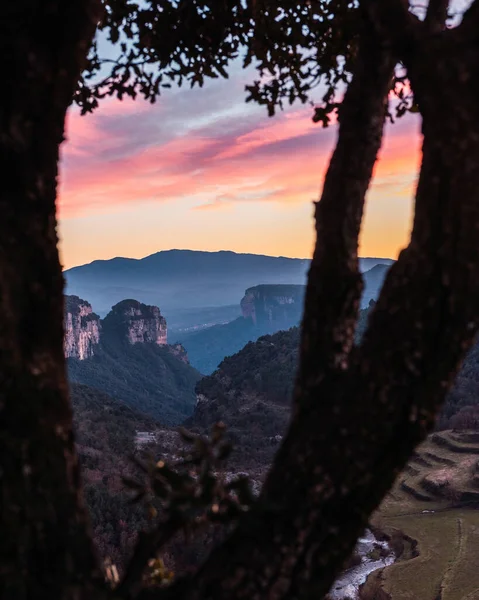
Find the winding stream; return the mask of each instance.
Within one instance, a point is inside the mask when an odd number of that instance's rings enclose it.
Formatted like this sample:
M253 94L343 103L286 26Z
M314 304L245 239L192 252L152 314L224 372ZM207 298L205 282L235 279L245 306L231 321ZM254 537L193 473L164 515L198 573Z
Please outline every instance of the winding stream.
M369 574L376 570L392 564L395 560L395 556L389 547L387 542L378 541L370 530L366 530L363 536L358 540L355 552L361 556L361 563L349 569L341 574L335 582L330 590L329 595L332 600L343 600L347 598L353 600L357 599L360 586L365 582ZM377 546L388 549L388 553L385 557L378 560L372 560L367 556Z

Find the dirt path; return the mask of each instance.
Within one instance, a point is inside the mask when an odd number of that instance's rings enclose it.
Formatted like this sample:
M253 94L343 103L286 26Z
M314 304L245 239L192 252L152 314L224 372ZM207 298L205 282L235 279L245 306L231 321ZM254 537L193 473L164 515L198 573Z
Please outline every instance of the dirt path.
M447 591L450 584L453 580L456 569L462 560L464 560L466 547L467 537L464 530L464 524L462 518L457 518L457 551L454 559L448 567L445 572L440 585L440 590L438 596L439 599L447 600Z

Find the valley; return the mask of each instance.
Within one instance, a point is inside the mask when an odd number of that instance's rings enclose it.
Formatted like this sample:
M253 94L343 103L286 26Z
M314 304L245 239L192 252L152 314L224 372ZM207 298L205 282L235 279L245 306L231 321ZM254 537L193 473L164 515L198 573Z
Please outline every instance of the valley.
M297 360L304 285L280 283L256 284L243 288L234 305L224 305L222 317L226 322L210 325L205 316L215 321L214 310L206 306L198 309L179 308L190 322L172 328L158 306L137 300L121 298L102 319L96 305L75 295L65 297L65 349L75 417L76 437L97 549L103 558L113 560L120 570L133 549L138 531L148 524L142 505L129 503L130 496L122 481L122 476L135 476L137 469L131 457L150 454L167 461L178 454L181 443L175 428L181 423L196 434L206 434L214 423L224 421L233 447L226 474L247 473L256 494L287 428ZM416 452L375 514L348 565L329 593L332 600L380 600L470 600L479 599L479 578L474 567L479 550L479 345L470 350L446 402L436 430ZM215 530L202 536L191 547L175 537L165 550L166 566L180 575L200 563L222 535ZM366 290L356 333L356 342L360 342L388 265L377 264L365 273ZM202 313L203 326L194 319Z

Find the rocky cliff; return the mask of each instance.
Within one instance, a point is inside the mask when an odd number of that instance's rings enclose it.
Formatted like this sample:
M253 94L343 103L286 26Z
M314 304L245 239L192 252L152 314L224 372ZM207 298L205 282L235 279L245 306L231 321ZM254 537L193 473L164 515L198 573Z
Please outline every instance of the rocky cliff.
M104 336L114 334L117 339L122 339L130 344L145 343L153 343L164 347L167 343L167 324L158 307L146 305L134 300L125 300L115 305L105 319L101 320L98 315L94 313L90 304L76 296L65 296L65 309L64 326L65 330L64 343L65 357L83 360L91 357L98 351L99 345ZM184 362L188 364L188 359L184 348L174 348L171 352Z
M86 301L81 299L77 296L65 296L65 308L64 325L65 329L64 346L65 356L68 358L75 358L83 360L92 356L95 352L95 347L99 344L100 338L100 319L93 311L91 305Z
M301 285L295 285L279 284L277 285L259 285L246 290L245 295L241 301L241 309L243 317L247 319L251 319L256 326L270 326L272 329L287 328L298 324L301 318L303 306L303 300L305 292L305 286Z
M113 332L122 336L131 344L150 342L159 345L167 345L167 326L165 318L161 315L159 307L147 305L134 300L124 300L112 307L111 312L107 315L103 321L104 330L108 333Z

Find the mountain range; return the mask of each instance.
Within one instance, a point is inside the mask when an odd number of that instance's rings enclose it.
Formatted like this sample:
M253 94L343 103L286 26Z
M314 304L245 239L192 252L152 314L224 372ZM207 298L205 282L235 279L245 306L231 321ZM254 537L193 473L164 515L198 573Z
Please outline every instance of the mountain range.
M187 351L191 365L204 375L212 374L225 357L236 354L249 342L255 341L262 336L291 328L300 324L303 308L305 286L281 285L262 285L247 289L241 303L242 316L224 324L219 324L197 331L175 332L173 336ZM376 298L388 267L384 265L378 265L364 274L366 297Z
M159 252L141 259L119 257L108 260L97 260L88 264L65 270L66 293L88 298L100 316L104 316L114 304L125 298L134 298L144 303L159 306L169 322L170 330L205 324L223 323L239 316L238 298L242 297L246 289L261 284L305 284L310 260L249 254L238 254L230 251L210 252L183 250L170 250ZM388 267L393 261L387 258L360 258L360 267L363 272L370 272L371 285L366 281L364 304L374 297Z

